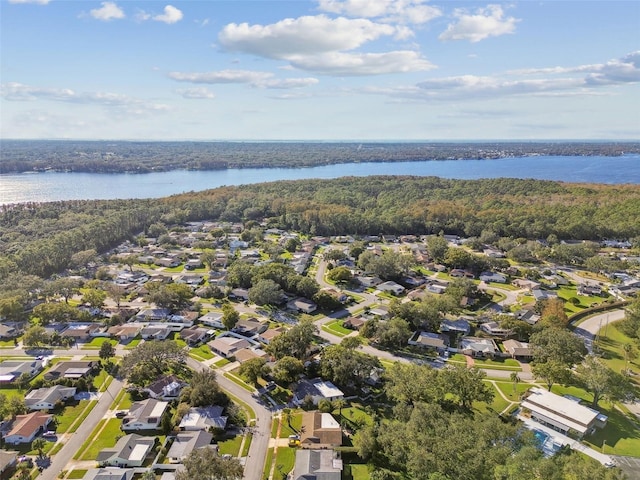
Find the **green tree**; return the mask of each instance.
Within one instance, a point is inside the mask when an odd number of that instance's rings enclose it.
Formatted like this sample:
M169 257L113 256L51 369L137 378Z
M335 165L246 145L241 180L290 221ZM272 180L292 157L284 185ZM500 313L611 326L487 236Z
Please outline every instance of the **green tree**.
M193 292L189 286L185 284L170 283L172 284L161 285L149 293L148 297L148 301L154 303L160 308L164 308L168 309L172 312L178 311L187 307L191 298L194 296Z
M258 305L274 305L282 303L283 292L280 286L274 281L270 279L263 279L254 284L249 290L249 297L250 301Z
M301 360L291 356L284 356L276 362L272 372L274 379L279 383L285 385L294 382L304 370L304 366Z
M33 310L33 315L38 318L42 325L47 325L53 322L67 322L75 320L78 315L78 309L71 305L61 302L45 302L37 305Z
M194 372L190 382L190 386L183 390L181 397L192 406L226 405L229 401L225 393L221 390L217 381L215 372L210 369L204 369Z
M351 385L362 386L376 369L381 369L381 365L378 358L355 350L346 348L341 345L331 345L324 349L320 362L320 370L323 377L339 385L347 387Z
M449 248L447 241L441 236L432 235L428 237L426 244L428 253L437 263L443 263Z
M266 360L262 358L253 358L241 364L239 371L240 375L245 378L256 387L260 385L258 381L262 376L263 368L266 364Z
M26 330L23 336L23 345L31 347L37 347L41 345L47 344L49 340L49 336L45 329L41 326L37 325L33 325Z
M566 364L550 358L547 362L534 362L532 365L532 371L535 377L543 380L547 386L549 391L550 391L553 385L557 383L563 384L565 385L570 383L572 377L571 373Z
M44 455L43 451L46 445L46 441L41 437L37 437L32 441L31 446L31 448L38 451L38 456L42 458Z
M172 340L159 341L155 340L150 340L139 344L124 357L121 366L121 371L125 377L127 377L132 384L144 385L154 380L161 375L180 368L185 364L186 356L185 350Z
M230 286L233 287L249 288L252 284L253 269L248 263L241 261L234 261L229 267L227 271L227 281Z
M107 294L104 290L92 288L85 291L82 298L82 302L88 304L93 308L101 308L104 304L105 299L106 301Z
M576 375L581 385L589 392L593 395L592 407L596 408L601 398L605 397L611 401L621 400L633 394L633 388L631 383L628 378L620 374L609 369L603 362L593 355L588 355L581 364L576 367Z
M224 458L220 456L216 450L208 448L195 449L183 460L184 469L176 471L176 480L190 480L194 479L205 480L240 480L243 475L243 467L236 458Z
M223 316L221 321L227 330L232 330L236 325L240 318L239 312L230 304L224 304L222 307Z
M553 360L569 367L580 362L587 352L584 342L581 338L565 329L556 327L548 327L532 334L530 338L530 342L533 352L534 361L538 363L544 363Z
M517 392L517 386L518 384L521 380L517 372L512 372L510 375L510 379L511 379L513 386L513 395L516 396Z
M328 279L337 283L347 283L352 280L353 276L351 272L347 267L343 266L339 266L331 270L326 274Z
M108 297L112 299L116 304L119 309L122 299L126 296L126 292L123 286L111 282L107 282L104 287Z
M494 392L490 385L483 381L486 375L484 371L476 368L468 368L462 365L456 365L452 368L443 369L439 375L440 385L442 389L453 395L464 409L470 410L473 402L480 402L491 403L494 395Z
M378 326L377 335L377 343L384 347L392 349L402 348L407 345L408 340L411 339L412 331L407 321L401 318L395 317L388 322L382 323Z
M99 352L99 356L101 359L106 361L115 356L116 350L115 352L115 347L113 345L109 340L105 340L101 345Z
M313 318L306 316L302 316L300 322L271 341L265 349L277 359L282 359L283 357L290 356L302 360L306 359L307 353L314 339L317 329L313 322Z

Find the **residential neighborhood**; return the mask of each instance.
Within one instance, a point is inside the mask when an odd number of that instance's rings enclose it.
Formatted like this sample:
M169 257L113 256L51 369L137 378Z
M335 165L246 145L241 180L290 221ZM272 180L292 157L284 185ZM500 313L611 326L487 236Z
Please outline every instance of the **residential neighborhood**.
M536 264L509 261L494 243L473 248L460 236L309 237L293 232L232 223L192 222L161 234L123 243L79 276L65 277L68 298L59 293L32 305L31 322L4 322L0 383L7 398L23 399L1 425L4 469L17 475L24 471L38 472L39 478L140 478L145 472L163 480L173 479L194 452L210 451L221 459L240 462L248 479L370 478L365 461L358 454L363 428L370 428L376 415L386 415L380 405L400 401L395 376L412 367L415 381L422 375L461 375L464 370L477 372L482 395L468 399L450 389L442 403L461 411L472 408L513 422L545 438L540 449L548 456L563 448L576 449L605 466L617 465L616 457L636 457L628 449L600 440L617 425L601 410L607 401L624 404L631 422L638 422L640 411L634 398L640 369L634 356L614 364L628 388L622 395L572 383L538 366L567 361L564 371L587 376L581 359L593 357L597 367L607 349L618 348L605 341L624 317L640 287L639 265L609 276L547 261ZM556 327L572 337L556 348L543 334ZM603 244L601 253L611 256L625 253ZM89 429L86 438L76 438L82 425ZM557 348L578 356L561 353L543 362ZM61 307L50 314L48 304Z

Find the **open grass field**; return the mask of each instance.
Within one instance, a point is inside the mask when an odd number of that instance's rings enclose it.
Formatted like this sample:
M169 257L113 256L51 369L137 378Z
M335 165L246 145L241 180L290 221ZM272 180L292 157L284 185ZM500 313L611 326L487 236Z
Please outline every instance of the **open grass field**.
M100 421L90 436L80 449L76 455L80 460L95 460L101 450L112 447L116 444L117 440L123 433L120 428L122 421L116 418Z
M637 375L640 375L640 357L636 342L619 331L616 326L617 321L602 328L599 332L597 342L597 347L602 351L602 359L608 367L617 372L621 372L626 368L630 369L633 373L632 377L638 385ZM625 353L623 349L625 344L630 344L633 346L632 351L638 356L635 358L628 358L628 362L625 361Z

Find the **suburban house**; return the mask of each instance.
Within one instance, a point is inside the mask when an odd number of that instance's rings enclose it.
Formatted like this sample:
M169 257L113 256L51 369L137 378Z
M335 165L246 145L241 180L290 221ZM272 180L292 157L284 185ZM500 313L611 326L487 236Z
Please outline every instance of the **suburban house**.
M74 325L70 326L61 333L61 336L65 338L70 338L77 342L87 342L96 336L100 336L105 331L105 327L101 325L97 324L83 324L81 325Z
M376 286L382 283L382 281L380 278L376 277L363 276L359 276L355 278L363 287L367 288L371 288Z
M304 449L300 449L296 451L295 463L292 478L294 480L342 480L343 463L336 452L330 449L314 450Z
M245 335L253 335L261 333L267 330L268 326L268 322L261 321L254 317L246 319L240 319L236 324L232 330L236 332Z
M521 405L521 415L526 418L530 418L557 431L564 433L574 432L580 437L606 425L607 417L596 410L584 406L579 403L579 398L560 396L538 387L533 387L528 391L527 395Z
M264 350L255 348L244 348L237 351L234 355L237 362L243 363L249 360L256 358L263 358L268 359L269 356Z
M541 283L526 279L514 279L512 282L513 285L518 287L522 289L526 289L530 291L532 291L540 288L540 284Z
M317 309L317 305L312 301L302 297L289 301L287 304L287 308L291 310L295 310L300 312L309 314L313 312Z
M101 450L97 457L98 463L102 466L113 465L123 467L138 467L142 466L147 456L151 451L155 443L155 437L145 437L135 434L128 434L119 439L114 447Z
M232 336L221 336L207 343L207 344L213 352L226 358L231 357L238 351L244 348L249 348L252 344L247 339L239 338Z
M10 425L10 430L3 436L5 443L11 444L30 443L40 432L44 432L53 419L53 415L43 413L38 411L23 415L17 415Z
M76 379L86 377L94 372L94 369L99 365L99 361L61 361L56 364L44 374L44 380L53 380L61 378Z
M229 298L233 298L238 299L245 301L249 300L249 294L248 289L240 288L235 288L229 293Z
M226 329L222 322L223 314L220 312L210 311L200 317L200 318L197 320L205 325L210 326L217 329Z
M460 342L459 351L465 355L469 355L473 357L492 357L499 351L494 340L488 338L468 337L463 337Z
M180 336L188 345L193 346L197 345L203 342L209 335L211 331L198 327L192 326L192 327L184 329L180 332Z
M123 325L118 325L110 327L106 332L111 336L117 338L119 342L125 342L134 339L140 332L142 328L142 325L137 325L125 324Z
M177 377L173 375L167 375L159 378L145 388L144 391L148 393L151 398L169 401L170 400L176 399L180 396L184 383Z
M150 398L132 404L127 415L123 418L123 422L121 428L123 431L144 430L156 430L160 427L162 418L168 406L168 402L158 400Z
M6 324L4 323L0 323L0 339L6 340L9 339L17 337L19 333L18 329L11 325Z
M28 410L51 410L58 404L72 398L76 393L76 387L65 387L61 385L55 385L55 386L33 390L25 396L25 404Z
M341 291L339 291L333 288L323 288L321 291L325 292L339 302L342 303L346 302L348 299L348 295Z
M222 415L223 411L223 407L219 406L210 406L206 407L193 407L184 415L179 425L180 430L190 431L219 429L225 429L226 427L228 417Z
M270 328L263 332L258 335L257 340L266 345L267 345L275 338L286 331L286 328L282 327L278 327L276 328Z
M0 480L6 480L10 478L13 474L17 465L17 460L19 452L15 451L11 451L2 449L0 452Z
M408 340L408 344L411 345L435 350L439 352L442 352L447 349L449 339L444 335L436 333L423 331L421 332L417 332Z
M503 341L504 350L509 353L513 359L529 360L533 357L533 353L532 349L528 343L518 341L513 339Z
M211 433L201 430L196 431L189 431L179 432L176 436L166 456L170 463L175 464L180 463L193 451L200 448L207 447L211 444L213 437Z
M480 329L484 332L490 335L500 337L505 337L509 336L512 332L510 329L506 329L501 327L497 322L493 321L489 322L485 322L480 325Z
M456 320L443 320L440 325L440 331L444 333L453 333L457 334L470 335L471 327L468 321L464 319L458 319Z
M329 446L333 447L342 445L342 430L339 424L330 413L322 413L318 411L311 411L302 413L302 425L300 439L300 445L304 448L325 448Z
M558 293L547 290L538 289L534 289L533 288L532 293L536 301L538 301L550 299L557 298L557 294Z
M479 279L484 282L489 283L491 282L496 283L507 283L507 277L499 273L487 271L480 273Z
M108 467L104 468L89 469L82 478L84 480L132 480L134 473L134 469L127 469L112 467Z
M309 380L305 379L299 380L294 396L293 400L295 404L299 405L304 402L306 397L310 397L314 405L317 405L320 400L325 399L331 401L344 398L344 393L329 381L325 381L319 378Z
M37 374L43 367L43 362L39 360L4 360L0 365L0 383L9 383L18 379L21 375L25 374L31 377Z
M135 317L137 321L145 322L158 321L165 320L170 314L170 310L163 308L146 308L137 313Z
M140 332L141 337L146 340L163 340L167 339L170 334L172 334L173 330L169 325L150 325L142 328Z
M363 327L367 320L361 317L349 317L343 322L343 326L350 329L355 330L359 330Z
M391 281L387 281L377 285L376 290L383 292L389 292L395 295L400 295L405 291L405 287L395 282Z

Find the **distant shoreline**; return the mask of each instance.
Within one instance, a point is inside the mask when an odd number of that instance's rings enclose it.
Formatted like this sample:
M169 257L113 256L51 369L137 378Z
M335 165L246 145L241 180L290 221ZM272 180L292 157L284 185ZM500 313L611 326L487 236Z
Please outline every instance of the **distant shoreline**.
M640 153L640 142L629 141L593 142L512 142L245 142L167 142L32 140L1 140L0 145L0 174L11 174L49 171L71 173L154 173L180 170L197 171L217 171L229 169L260 168L301 168L354 163L379 163L472 160L490 160L506 158L525 158L541 156L586 157L593 156L618 157L622 155Z

